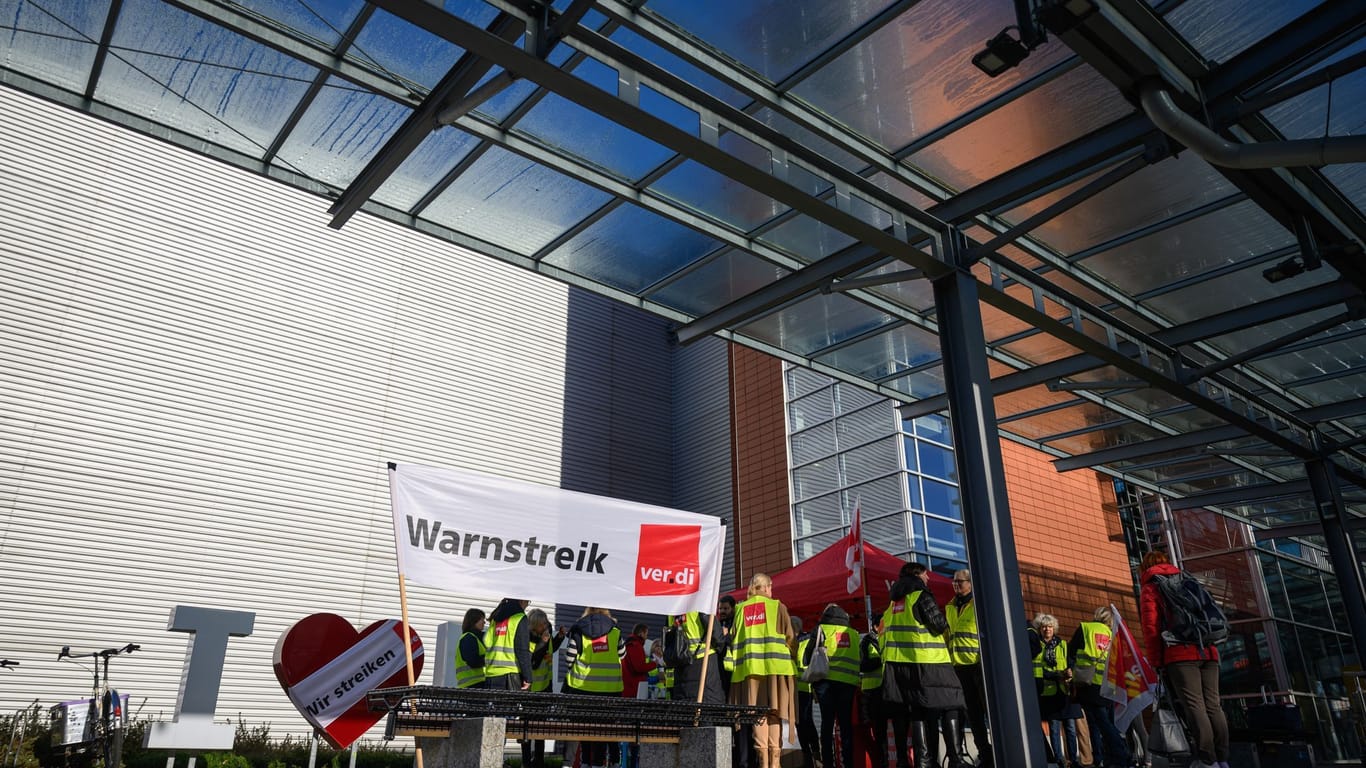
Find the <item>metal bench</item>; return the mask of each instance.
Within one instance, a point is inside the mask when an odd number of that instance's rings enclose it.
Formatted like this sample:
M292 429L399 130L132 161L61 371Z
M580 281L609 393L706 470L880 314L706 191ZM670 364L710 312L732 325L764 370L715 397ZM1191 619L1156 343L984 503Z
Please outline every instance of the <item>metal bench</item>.
M637 743L678 743L682 729L703 728L733 728L757 723L766 710L759 707L704 704L682 701L632 699L608 696L588 696L556 693L413 686L378 689L368 693L369 710L388 712L385 739L403 736L443 739L449 736L456 721L472 718L500 718L506 721L506 738L530 740L625 741Z

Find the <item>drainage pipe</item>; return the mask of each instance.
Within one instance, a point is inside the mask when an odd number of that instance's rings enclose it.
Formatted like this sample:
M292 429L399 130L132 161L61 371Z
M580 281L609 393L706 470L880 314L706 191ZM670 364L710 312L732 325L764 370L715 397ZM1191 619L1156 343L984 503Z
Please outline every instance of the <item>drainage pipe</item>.
M1231 141L1219 135L1178 107L1166 87L1160 81L1147 81L1140 86L1140 104L1148 116L1157 127L1210 163L1224 167L1247 169L1327 165L1366 162L1366 135L1329 137L1311 139L1242 143Z

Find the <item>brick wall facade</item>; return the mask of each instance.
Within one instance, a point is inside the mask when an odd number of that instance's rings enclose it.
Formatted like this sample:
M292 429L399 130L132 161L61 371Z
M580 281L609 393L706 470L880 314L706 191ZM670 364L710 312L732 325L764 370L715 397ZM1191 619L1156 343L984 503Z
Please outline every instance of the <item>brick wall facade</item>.
M731 343L730 347L731 420L733 453L734 525L731 532L735 543L737 587L745 586L754 572L776 573L793 566L793 537L787 468L786 430L781 361L761 352Z
M1057 616L1065 640L1098 607L1114 602L1137 635L1137 612L1128 560L1120 530L1113 489L1108 479L1088 470L1057 473L1048 455L1003 439L1001 446L1027 618L1044 612ZM731 344L730 367L734 456L735 536L738 587L755 571L775 573L791 566L793 554L781 361L760 352Z

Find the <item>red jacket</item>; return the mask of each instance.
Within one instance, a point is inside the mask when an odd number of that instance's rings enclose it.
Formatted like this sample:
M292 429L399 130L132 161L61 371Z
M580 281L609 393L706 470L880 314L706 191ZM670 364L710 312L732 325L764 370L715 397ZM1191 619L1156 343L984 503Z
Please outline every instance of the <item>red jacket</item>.
M1164 603L1153 577L1157 575L1172 575L1180 572L1177 567L1169 563L1163 563L1152 566L1141 575L1140 613L1147 657L1154 666L1161 667L1180 661L1219 660L1217 647L1211 645L1203 649L1195 644L1167 645L1160 636L1165 626Z
M657 668L657 663L647 660L644 650L644 640L638 636L633 634L627 637L625 644L625 655L621 663L623 684L623 696L629 698L636 698L639 683L647 681L648 673Z

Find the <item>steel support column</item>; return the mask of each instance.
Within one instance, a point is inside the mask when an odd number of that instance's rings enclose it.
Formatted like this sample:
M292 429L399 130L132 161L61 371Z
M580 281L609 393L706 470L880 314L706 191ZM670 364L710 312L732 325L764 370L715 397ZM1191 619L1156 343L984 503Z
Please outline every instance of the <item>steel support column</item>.
M953 432L968 555L973 576L976 608L981 634L982 662L987 688L996 694L987 698L994 762L996 768L1025 768L1046 764L1031 660L1022 624L1025 614L1008 503L978 296L978 282L964 266L934 280L934 293ZM955 231L946 241L944 261L959 265L965 250Z
M1315 459L1305 464L1322 528L1322 532L1329 551L1334 573L1338 581L1358 660L1366 659L1366 584L1363 580L1361 564L1357 558L1351 531L1344 521L1345 510L1335 465L1328 459Z

